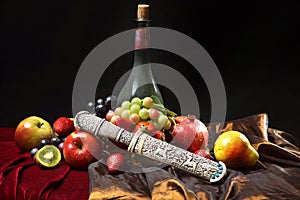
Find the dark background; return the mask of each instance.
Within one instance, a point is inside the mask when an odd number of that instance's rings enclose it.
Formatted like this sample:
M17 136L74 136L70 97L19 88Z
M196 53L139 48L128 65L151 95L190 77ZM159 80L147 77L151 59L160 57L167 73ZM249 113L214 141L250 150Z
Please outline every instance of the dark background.
M197 5L192 1L177 1L166 0L162 1L84 1L79 2L69 1L53 1L47 2L35 1L2 1L0 8L1 23L0 86L1 93L0 102L0 127L15 127L22 118L32 115L37 115L46 119L51 123L58 117L63 115L72 116L72 90L77 71L85 58L93 48L106 39L120 32L133 28L137 3L150 3L152 26L162 27L175 30L187 35L195 40L204 47L216 64L223 78L227 94L227 111L226 120L230 120L260 113L267 113L269 117L269 126L275 128L289 132L300 138L299 114L300 86L298 68L300 63L299 46L299 32L295 32L299 25L298 5L290 1L252 1L248 3L236 1L198 1ZM206 122L210 116L209 98L201 80L201 76L196 77L188 72L183 72L190 80L196 91L201 103L201 119ZM106 78L102 78L100 95L108 95L121 71L112 66L108 71ZM122 69L126 71L131 67L131 53L116 62L116 66L122 64ZM171 95L165 95L167 107L176 109L176 102ZM173 55L168 55L176 68L176 63L185 64L181 59ZM158 60L160 54L153 52L153 60ZM166 94L172 94L173 93L160 86ZM164 63L172 65L165 58Z

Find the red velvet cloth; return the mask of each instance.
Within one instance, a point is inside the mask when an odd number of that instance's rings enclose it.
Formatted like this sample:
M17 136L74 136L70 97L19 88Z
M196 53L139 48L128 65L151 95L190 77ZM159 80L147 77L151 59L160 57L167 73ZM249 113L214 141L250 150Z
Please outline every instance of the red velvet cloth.
M19 200L40 199L49 199L53 200L60 199L60 200L67 199L88 199L89 195L89 187L88 170L77 170L70 168L63 160L55 169L43 169L33 162L29 153L21 153L14 141L14 128L0 128L0 199L6 200L21 199Z

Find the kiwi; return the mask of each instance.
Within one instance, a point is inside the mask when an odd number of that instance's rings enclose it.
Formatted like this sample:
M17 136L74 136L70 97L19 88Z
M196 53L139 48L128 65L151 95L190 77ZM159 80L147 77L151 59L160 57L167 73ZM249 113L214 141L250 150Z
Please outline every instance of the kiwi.
M50 168L54 167L59 163L61 159L61 155L60 151L56 146L52 145L45 145L45 146L38 150L36 154L36 160L37 164L41 166L46 168Z

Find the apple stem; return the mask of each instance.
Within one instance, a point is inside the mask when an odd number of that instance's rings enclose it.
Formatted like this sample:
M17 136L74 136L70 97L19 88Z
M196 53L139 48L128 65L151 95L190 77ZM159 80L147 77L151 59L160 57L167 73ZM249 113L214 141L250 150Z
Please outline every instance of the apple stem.
M75 145L80 149L82 149L82 145L77 143L75 140L74 145Z
M43 123L38 123L38 126L39 128L43 126L42 125L45 123L41 122Z

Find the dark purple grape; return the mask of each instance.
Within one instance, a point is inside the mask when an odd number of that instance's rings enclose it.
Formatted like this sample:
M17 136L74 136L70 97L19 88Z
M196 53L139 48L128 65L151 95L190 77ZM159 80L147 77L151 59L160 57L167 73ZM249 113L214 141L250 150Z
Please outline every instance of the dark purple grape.
M109 110L113 110L115 107L117 100L116 96L112 95L110 95L106 97L105 101L105 105L108 111Z
M51 144L51 142L50 141L46 139L42 139L40 142L40 148L41 148L46 145Z
M50 141L51 143L52 144L56 146L58 146L58 143L59 145L62 141L62 139L60 137L56 136L54 137L52 137Z
M64 144L64 142L62 142L57 145L59 146L57 146L60 151L63 152Z
M64 146L64 142L60 142L62 143L58 144L58 146L57 146L60 151L62 156L61 157L62 160L64 160L63 152Z
M95 103L91 101L89 103L88 101L87 107L87 111L91 113L95 113Z
M102 98L98 98L96 101L96 105L104 105L105 103L105 102Z
M31 157L33 158L33 157L39 149L37 148L32 148L30 152Z
M106 106L101 104L100 104L96 106L96 115L101 118L104 118L106 114L107 110Z

